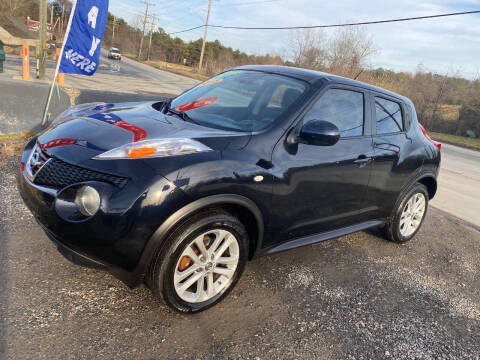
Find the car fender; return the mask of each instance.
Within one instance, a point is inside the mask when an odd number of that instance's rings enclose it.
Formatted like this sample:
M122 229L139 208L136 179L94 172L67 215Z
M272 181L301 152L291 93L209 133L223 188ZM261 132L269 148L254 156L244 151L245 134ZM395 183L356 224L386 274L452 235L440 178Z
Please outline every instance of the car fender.
M204 208L214 205L239 205L244 207L250 211L256 219L257 225L258 238L256 242L255 254L261 248L263 239L264 229L264 223L262 214L257 205L250 199L244 196L236 194L217 194L198 199L186 205L175 212L171 215L161 224L150 238L142 253L141 257L137 265L135 272L144 277L147 273L149 266L157 253L161 250L166 238L177 224L188 216Z
M424 170L414 175L410 180L405 183L400 192L398 196L392 211L393 211L391 215L389 216L394 216L394 214L401 201L402 201L405 194L410 190L413 185L425 178L433 178L437 183L437 177L435 172L428 170Z

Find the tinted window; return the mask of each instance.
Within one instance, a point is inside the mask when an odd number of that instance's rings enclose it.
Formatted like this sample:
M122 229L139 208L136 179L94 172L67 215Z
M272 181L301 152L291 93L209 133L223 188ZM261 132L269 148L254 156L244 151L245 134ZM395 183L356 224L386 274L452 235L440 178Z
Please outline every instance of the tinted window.
M305 83L283 76L254 71L233 70L221 74L200 84L176 98L171 102L171 107L183 112L187 112L190 118L201 125L216 128L241 131L259 131L269 126L280 116L302 95L306 88Z
M330 89L317 101L313 107L307 114L305 118L304 123L310 120L321 120L328 121L336 125L340 131L341 137L355 136L359 136L363 134L364 115L364 102L363 93L354 91L338 89Z
M382 134L398 132L403 131L403 127L402 114L401 108L399 104L379 97L375 97L376 117L376 128L377 134Z

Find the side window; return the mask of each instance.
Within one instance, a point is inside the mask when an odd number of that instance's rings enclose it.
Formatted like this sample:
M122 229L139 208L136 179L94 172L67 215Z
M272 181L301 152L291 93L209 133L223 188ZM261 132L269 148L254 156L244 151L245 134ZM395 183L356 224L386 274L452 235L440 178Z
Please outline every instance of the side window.
M363 93L355 91L339 89L330 89L318 100L306 115L304 119L304 124L311 120L322 120L330 122L334 124L339 128L341 137L359 136L363 135L364 117L364 98Z
M377 134L385 134L389 133L400 132L404 130L403 124L402 113L400 105L398 103L381 98L375 96L376 120L376 130Z

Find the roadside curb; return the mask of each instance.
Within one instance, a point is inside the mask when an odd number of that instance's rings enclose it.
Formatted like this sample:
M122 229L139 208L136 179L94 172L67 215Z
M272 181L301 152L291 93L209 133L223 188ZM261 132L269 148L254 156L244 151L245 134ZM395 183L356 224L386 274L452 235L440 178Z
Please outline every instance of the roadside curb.
M438 213L442 215L456 223L460 224L469 228L475 231L480 232L480 226L474 224L466 220L460 218L444 210L438 208L430 204L429 208Z

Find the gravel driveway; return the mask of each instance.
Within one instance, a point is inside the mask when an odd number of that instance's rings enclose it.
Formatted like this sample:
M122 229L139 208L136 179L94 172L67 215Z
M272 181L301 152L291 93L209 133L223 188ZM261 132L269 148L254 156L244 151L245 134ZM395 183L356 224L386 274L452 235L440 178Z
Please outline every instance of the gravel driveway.
M383 240L376 231L362 232L319 244L256 260L248 264L243 277L229 297L217 306L200 314L186 316L173 312L153 298L144 286L131 290L107 273L72 265L61 256L36 224L20 199L15 186L15 175L19 158L10 158L0 166L0 359L315 359L388 359L441 358L480 359L480 232L431 208L423 228L413 241L405 245L398 245Z

